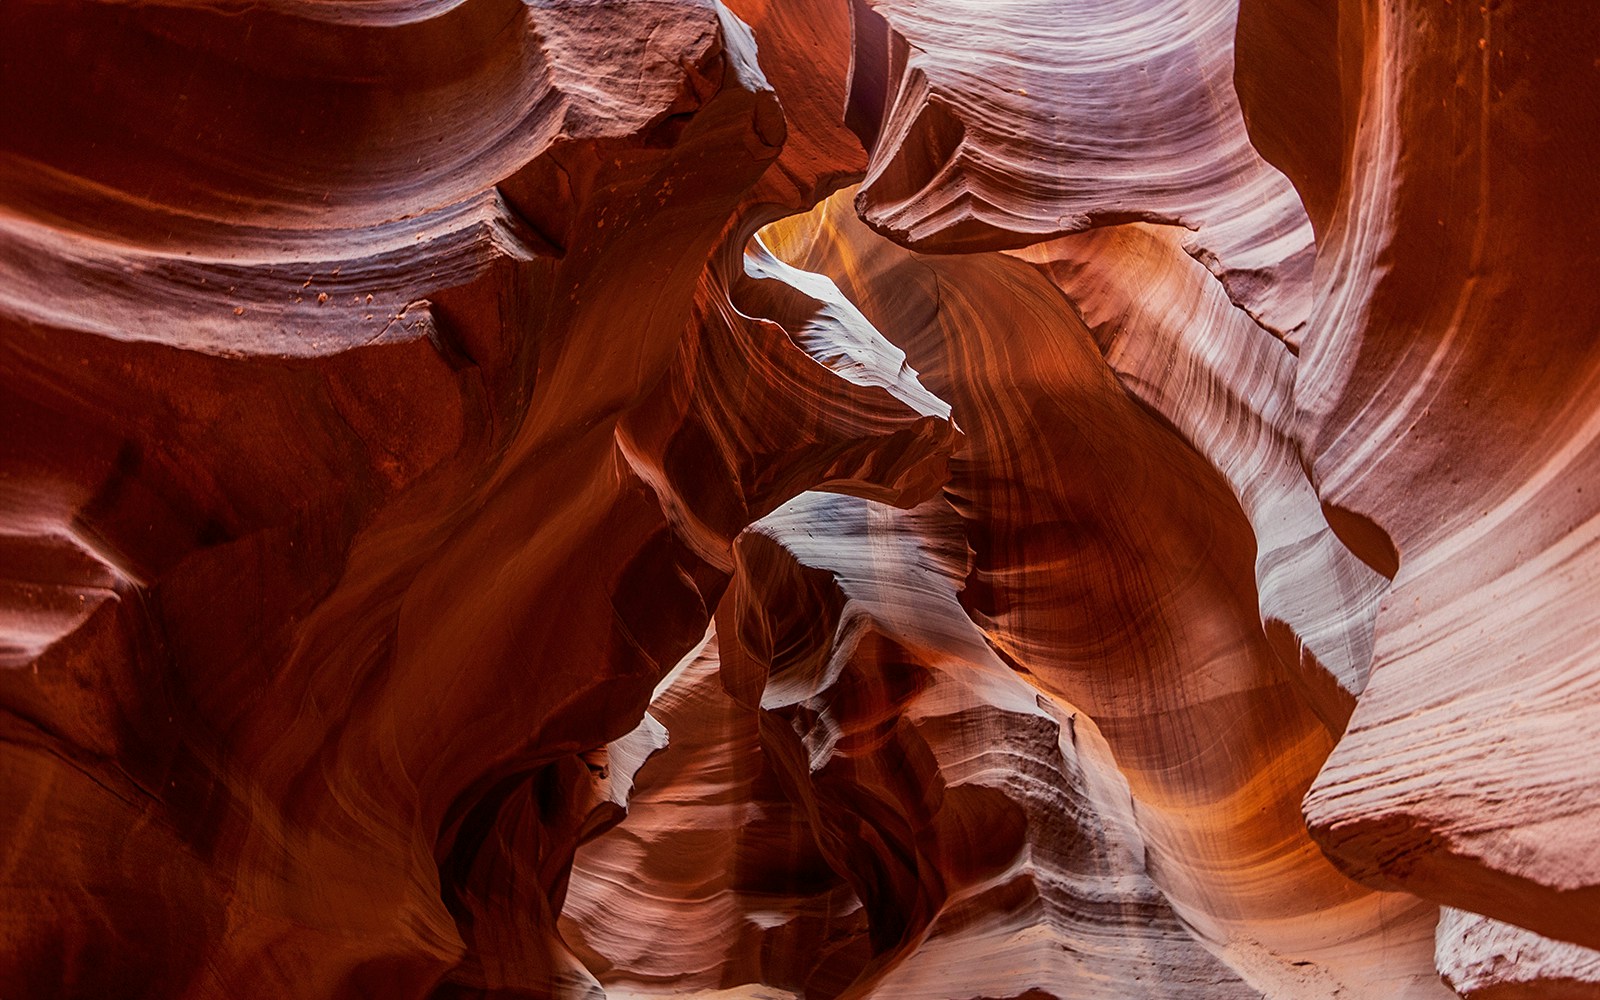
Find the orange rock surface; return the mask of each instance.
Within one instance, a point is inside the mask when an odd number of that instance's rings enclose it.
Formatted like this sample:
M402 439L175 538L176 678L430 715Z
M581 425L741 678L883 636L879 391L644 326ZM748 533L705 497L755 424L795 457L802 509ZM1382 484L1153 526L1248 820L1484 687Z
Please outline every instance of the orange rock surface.
M1600 998L1600 281L1600 6L1500 0L305 0L11 0L0 22L0 998L510 1000L666 996L814 1000Z

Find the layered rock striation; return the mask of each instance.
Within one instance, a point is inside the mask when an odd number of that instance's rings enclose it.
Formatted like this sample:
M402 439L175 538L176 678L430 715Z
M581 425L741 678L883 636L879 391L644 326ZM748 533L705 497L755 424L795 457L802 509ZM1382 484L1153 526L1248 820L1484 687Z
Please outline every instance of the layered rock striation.
M1354 0L1119 0L1065 7L1036 0L503 0L198 3L16 0L0 12L0 997L767 998L1491 998L1600 996L1600 787L1588 758L1600 735L1596 350L1600 13L1575 5Z

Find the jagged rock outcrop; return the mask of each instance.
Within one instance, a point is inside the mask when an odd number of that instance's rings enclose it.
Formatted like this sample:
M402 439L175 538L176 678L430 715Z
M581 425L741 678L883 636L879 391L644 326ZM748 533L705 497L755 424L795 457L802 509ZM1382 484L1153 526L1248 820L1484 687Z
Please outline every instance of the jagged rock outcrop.
M944 0L16 1L0 14L0 997L100 998L967 997L1600 997L1600 790L1586 756L1600 735L1596 353L1600 14L1582 5L1352 0L1116 0L1082 5Z
M1600 952L1544 938L1530 931L1475 914L1444 907L1438 927L1437 944L1438 967L1445 982L1469 1000L1517 1000L1521 998L1547 998L1551 1000L1586 1000L1600 993Z

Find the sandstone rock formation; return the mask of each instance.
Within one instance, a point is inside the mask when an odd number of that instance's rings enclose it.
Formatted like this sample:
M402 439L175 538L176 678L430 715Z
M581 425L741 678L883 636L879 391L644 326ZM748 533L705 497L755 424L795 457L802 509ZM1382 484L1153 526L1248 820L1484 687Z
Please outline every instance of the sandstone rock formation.
M1600 386L1600 179L1600 7L1496 0L447 0L14 1L0 14L0 998L234 997L1287 998L1600 997Z

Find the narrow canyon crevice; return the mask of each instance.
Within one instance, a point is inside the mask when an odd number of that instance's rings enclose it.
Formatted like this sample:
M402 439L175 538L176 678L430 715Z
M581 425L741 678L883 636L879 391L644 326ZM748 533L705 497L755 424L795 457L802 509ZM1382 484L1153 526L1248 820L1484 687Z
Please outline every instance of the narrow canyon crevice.
M1600 352L1597 8L1416 0L759 0L16 1L0 22L0 998L504 1000L672 996L774 1000L1600 997L1600 596Z

